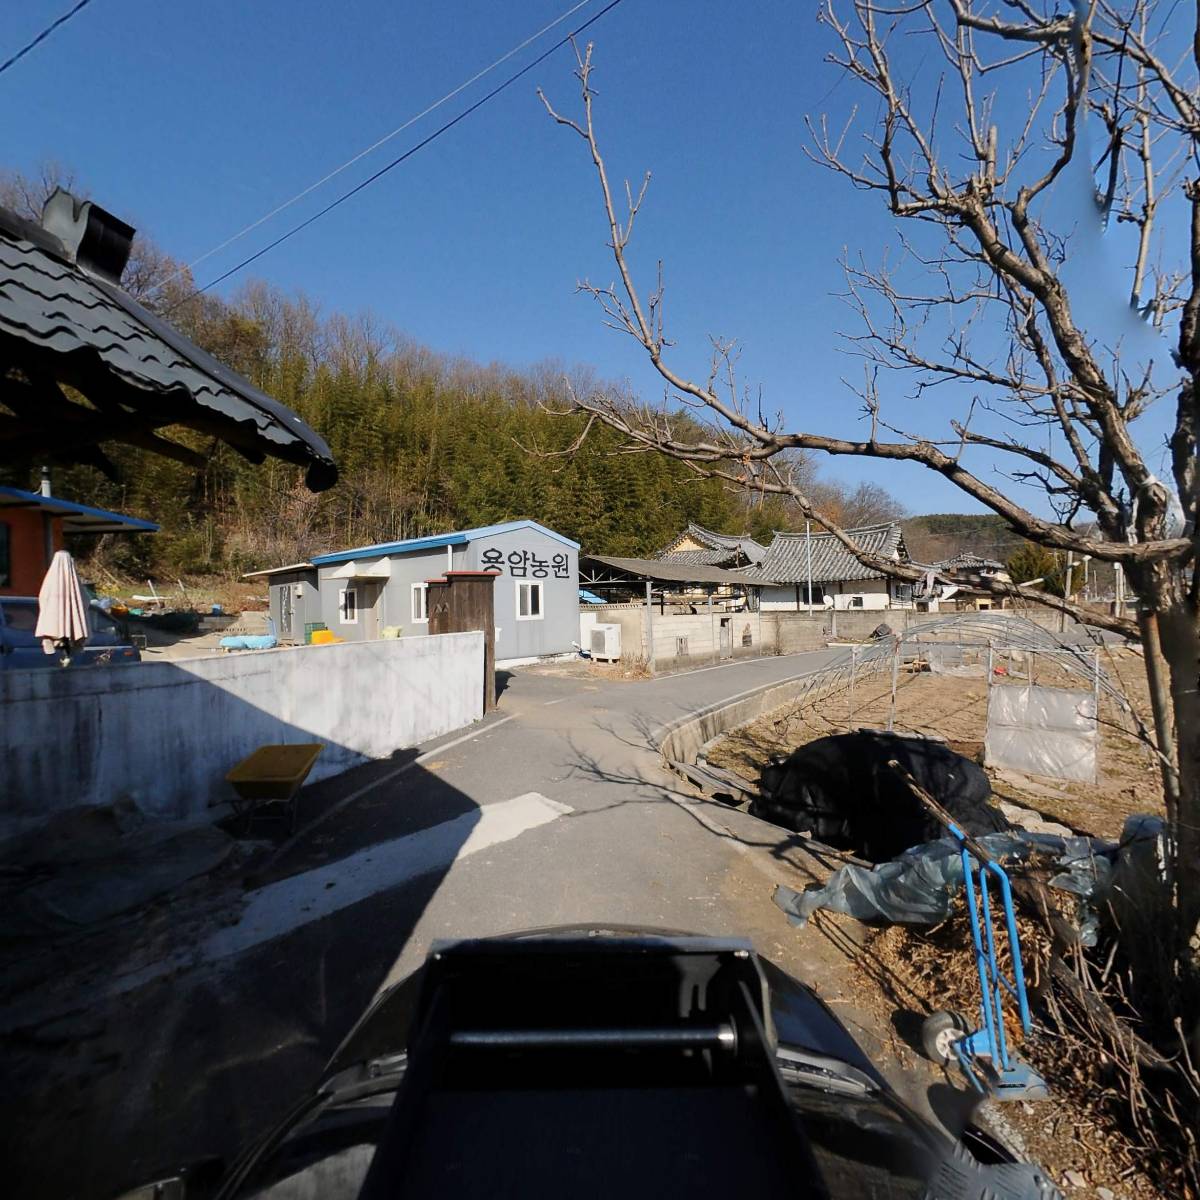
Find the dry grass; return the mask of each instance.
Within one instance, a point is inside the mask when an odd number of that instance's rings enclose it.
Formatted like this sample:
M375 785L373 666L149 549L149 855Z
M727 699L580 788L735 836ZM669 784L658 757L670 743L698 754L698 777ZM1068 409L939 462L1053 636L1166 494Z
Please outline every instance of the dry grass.
M1162 1047L1177 1060L1170 1070L1148 1069L1139 1060L1135 1033L1142 1028L1126 998L1129 986L1115 954L1065 954L1051 977L1052 936L1045 920L1032 910L1019 919L1026 978L1038 1013L1033 1037L1023 1044L1019 1029L1006 1025L1012 1044L1050 1083L1053 1103L1008 1105L1003 1110L1029 1155L1068 1187L1106 1188L1114 1196L1133 1200L1200 1195L1196 1139L1200 1113L1200 1079L1186 1059L1186 1044L1162 1013L1148 1013ZM1129 814L1164 812L1157 758L1127 713L1105 698L1100 713L1099 777L1095 785L1003 775L992 780L997 795L1083 833L1116 841ZM921 1014L950 1008L973 1016L978 1010L978 982L967 921L954 918L931 930L898 925L870 932L855 965L865 980L859 996L886 1022L900 1009ZM709 761L755 781L770 754L788 751L817 738L862 727L884 728L891 709L891 677L876 676L835 694L773 712L728 735L708 751ZM986 679L907 672L900 675L895 713L896 730L943 737L957 751L974 758L981 751L986 722ZM1141 657L1126 650L1104 654L1102 664L1143 723L1149 723L1149 703ZM1036 683L1080 687L1080 680L1038 669ZM1077 998L1084 993L1097 998L1101 1012L1122 1014L1119 1020L1101 1018ZM1164 993L1180 987L1163 964L1159 975ZM1083 987L1066 986L1061 976L1064 964ZM1152 927L1134 941L1162 941Z
M267 608L267 581L240 580L221 575L185 576L181 581L177 579L155 578L153 582L155 590L172 607L194 607L203 612L214 604L220 604L226 612L261 611ZM134 594L151 594L146 578L136 578L114 572L92 559L79 563L80 576L94 585L98 594L114 596L129 601Z

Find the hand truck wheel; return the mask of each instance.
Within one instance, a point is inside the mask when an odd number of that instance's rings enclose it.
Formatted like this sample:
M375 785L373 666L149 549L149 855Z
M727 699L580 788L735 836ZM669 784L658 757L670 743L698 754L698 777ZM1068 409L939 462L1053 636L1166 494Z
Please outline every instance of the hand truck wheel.
M924 1053L933 1061L940 1064L948 1064L956 1060L954 1044L970 1032L967 1022L959 1013L945 1011L938 1011L926 1018L922 1025L921 1038Z

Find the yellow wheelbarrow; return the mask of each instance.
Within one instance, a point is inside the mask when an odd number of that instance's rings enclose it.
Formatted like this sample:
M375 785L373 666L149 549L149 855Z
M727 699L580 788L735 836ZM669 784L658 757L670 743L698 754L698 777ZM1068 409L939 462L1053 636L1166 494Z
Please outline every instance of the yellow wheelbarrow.
M319 743L271 744L261 746L233 767L224 778L233 786L237 798L233 802L235 816L243 820L246 833L257 810L267 804L281 802L288 806L289 831L295 831L299 792L324 747Z

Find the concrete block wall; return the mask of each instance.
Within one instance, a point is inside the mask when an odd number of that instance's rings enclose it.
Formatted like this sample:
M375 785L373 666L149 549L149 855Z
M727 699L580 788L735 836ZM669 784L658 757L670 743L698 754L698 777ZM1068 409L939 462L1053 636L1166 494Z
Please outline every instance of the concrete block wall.
M722 620L728 620L730 629L730 645L733 656L754 655L774 652L769 647L765 652L762 643L762 620L759 613L723 613L715 608L711 613L704 611L697 614L654 615L655 661L664 663L695 659L711 660L720 650L720 628ZM680 638L686 640L687 655L681 654Z
M672 612L662 613L655 607L653 618L654 657L656 663L666 666L713 661L720 645L720 625L722 618L730 621L732 650L735 657L774 653L773 647L763 645L765 618L756 613L724 613L715 608L710 612L704 608L697 614ZM597 622L619 624L622 629L623 658L644 660L648 659L645 607L641 604L588 606L587 614L595 613ZM687 654L680 656L680 638L686 639Z
M379 759L481 719L483 711L484 634L471 633L292 648L127 666L0 672L0 821L36 817L79 805L111 803L126 794L150 815L176 819L200 817L210 805L229 799L225 773L260 744L318 742L326 744L309 780L330 776L369 759Z
M600 606L589 606L586 611L596 614L596 622L600 624L619 624L622 630L622 656L627 659L646 660L646 647L644 605L640 604L619 604Z
M654 660L663 667L713 662L718 652L720 618L729 616L732 627L732 646L734 657L798 653L825 648L832 640L865 642L881 623L902 634L925 624L941 621L954 613L921 613L911 609L829 611L820 607L812 613L772 611L757 613L722 613L716 609L695 614L661 613L656 609L653 616ZM589 608L599 622L620 623L624 658L647 660L645 609L640 603ZM1049 630L1059 633L1062 622L1058 614L1035 608L1021 611L1021 615ZM687 638L687 657L680 656L678 638ZM750 646L744 645L744 633L749 626Z

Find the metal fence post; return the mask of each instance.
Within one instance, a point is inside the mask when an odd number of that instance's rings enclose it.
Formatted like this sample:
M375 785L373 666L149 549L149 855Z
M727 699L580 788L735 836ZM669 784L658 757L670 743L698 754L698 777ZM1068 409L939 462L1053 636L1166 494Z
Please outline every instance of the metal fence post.
M889 732L894 730L894 723L897 693L900 652L900 639L896 636L893 654L890 707L887 728Z
M647 579L645 585L645 609L644 632L647 644L646 664L649 674L655 674L655 659L652 605L652 581Z

